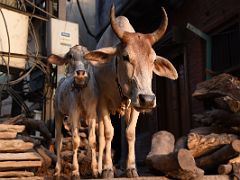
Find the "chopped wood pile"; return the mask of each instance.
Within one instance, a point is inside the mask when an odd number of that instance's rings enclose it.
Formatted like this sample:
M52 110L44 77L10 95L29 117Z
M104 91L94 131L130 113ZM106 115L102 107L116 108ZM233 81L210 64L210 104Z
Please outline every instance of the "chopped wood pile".
M152 143L151 152L148 154L146 162L151 168L165 174L167 177L179 179L201 179L204 174L212 174L231 175L234 179L238 179L240 176L240 141L239 137L240 129L240 79L224 73L198 84L194 93L193 96L208 105L208 110L200 114L194 114L193 117L194 129L190 130L189 134L180 138L175 142L173 135L171 133L164 131L160 131L153 136Z
M15 117L6 119L0 120L0 178L31 179L43 179L47 177L53 177L54 173L55 166L57 158L54 149L54 139L43 121L27 118L23 114ZM87 137L88 131L87 127L81 127L79 131L79 135L81 139L81 142L78 156L80 173L82 178L87 178L91 177L91 152L88 143ZM63 143L61 157L62 155L62 179L71 179L72 157L72 142L70 129L69 125L65 123L64 126L65 136L63 139ZM35 136L35 131L39 131L41 134L41 136Z
M36 151L34 148L34 143L32 142L26 142L22 139L18 137L25 129L25 125L16 125L0 124L0 178L8 178L15 177L17 178L24 177L24 179L44 179L35 175L34 172L36 172L38 168L42 167L42 162L43 162L41 157Z

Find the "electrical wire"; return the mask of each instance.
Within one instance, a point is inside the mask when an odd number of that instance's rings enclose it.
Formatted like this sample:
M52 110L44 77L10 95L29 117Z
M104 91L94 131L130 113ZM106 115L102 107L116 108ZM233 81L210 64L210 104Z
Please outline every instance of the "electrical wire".
M24 0L32 6L44 13L48 15L53 18L57 18L57 17L44 10L41 8L40 8L33 3L28 0Z

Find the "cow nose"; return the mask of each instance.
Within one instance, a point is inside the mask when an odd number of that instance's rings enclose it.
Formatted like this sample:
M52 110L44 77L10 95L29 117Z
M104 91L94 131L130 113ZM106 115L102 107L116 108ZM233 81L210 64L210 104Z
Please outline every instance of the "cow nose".
M140 105L140 106L148 108L152 108L154 106L155 96L156 95L151 95L139 94L138 97Z
M77 70L76 72L77 76L84 76L86 72L83 70Z

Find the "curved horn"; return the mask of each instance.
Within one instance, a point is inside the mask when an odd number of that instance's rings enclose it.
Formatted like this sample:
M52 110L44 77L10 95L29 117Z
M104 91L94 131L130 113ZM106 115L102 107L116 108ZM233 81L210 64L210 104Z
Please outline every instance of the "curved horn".
M120 40L122 40L123 34L124 34L124 30L123 32L120 27L118 25L116 21L115 12L115 7L113 3L111 10L111 14L110 17L111 25L113 30Z
M161 38L164 34L167 28L168 23L168 19L167 14L164 8L162 7L163 14L163 18L161 24L157 30L156 30L152 33L150 33L145 35L149 38L152 45L161 39Z

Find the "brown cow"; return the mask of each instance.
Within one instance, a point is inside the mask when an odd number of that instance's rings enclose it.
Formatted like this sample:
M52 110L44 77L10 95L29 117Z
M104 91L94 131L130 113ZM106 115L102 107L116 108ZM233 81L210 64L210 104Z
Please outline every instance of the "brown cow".
M79 178L79 168L77 156L77 153L80 142L79 134L78 133L80 121L81 118L85 120L89 126L89 144L91 148L92 152L92 165L93 175L96 177L98 174L97 168L96 151L96 143L95 128L97 116L96 111L98 92L96 86L96 82L93 73L91 64L82 57L89 51L85 47L77 45L71 48L64 58L55 55L51 55L48 59L49 62L53 64L60 65L67 64L67 73L66 77L60 81L59 85L56 90L54 106L55 110L56 134L57 156L57 161L55 171L55 176L59 177L61 170L61 163L60 154L62 146L62 132L61 132L63 121L67 114L72 124L71 131L72 129L73 155L73 167L72 176Z
M149 111L156 106L156 98L152 90L152 76L153 72L158 75L166 77L174 80L177 79L178 75L173 65L166 59L160 56L157 56L151 45L155 44L164 34L168 23L168 19L165 11L163 8L163 19L159 28L155 31L153 33L145 34L135 32L126 17L121 16L115 19L115 9L113 5L111 12L111 23L112 29L108 28L98 43L97 50L90 52L84 56L87 60L104 61L109 60L110 62L94 69L94 73L99 87L99 104L98 108L99 120L99 155L98 168L100 173L102 173L103 178L111 178L114 176L113 171L113 167L111 155L111 142L113 137L114 131L109 114L112 112L116 112L121 107L125 107L126 116L125 117L127 124L126 135L128 143L127 176L130 177L138 177L135 160L135 130L138 117L140 112L144 112ZM102 172L102 161L104 146L105 148L106 155Z

